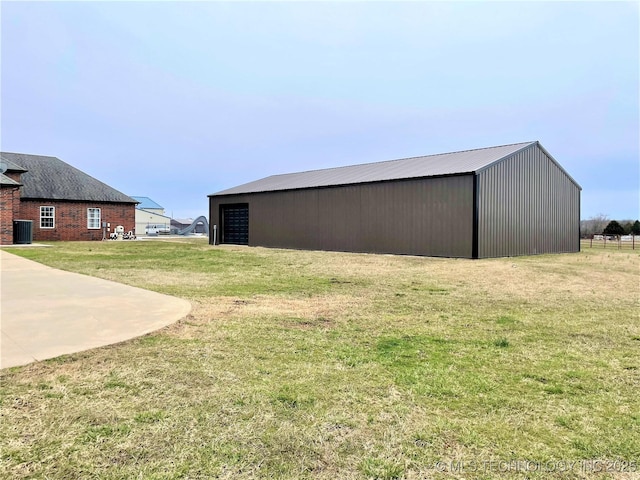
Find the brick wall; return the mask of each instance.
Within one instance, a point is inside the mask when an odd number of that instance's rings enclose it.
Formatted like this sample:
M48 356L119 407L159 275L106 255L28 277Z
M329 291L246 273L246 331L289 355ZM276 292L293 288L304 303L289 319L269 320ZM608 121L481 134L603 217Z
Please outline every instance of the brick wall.
M21 178L22 172L18 172L8 171L4 173L4 175L15 181L19 183L21 183Z
M20 206L19 219L33 220L33 241L54 241L103 240L103 229L87 229L87 208L101 208L101 222L109 222L112 233L118 225L123 225L126 231L134 230L135 224L135 204L96 203L21 199ZM40 228L40 206L55 206L55 228Z
M13 221L18 215L20 205L19 188L15 187L7 186L0 188L0 245L9 245L13 243Z

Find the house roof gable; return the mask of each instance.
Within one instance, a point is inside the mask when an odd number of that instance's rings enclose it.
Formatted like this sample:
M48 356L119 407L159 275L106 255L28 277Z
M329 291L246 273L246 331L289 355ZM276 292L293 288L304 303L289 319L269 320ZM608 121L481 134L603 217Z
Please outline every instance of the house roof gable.
M18 187L22 185L22 184L18 182L3 174L0 174L0 185L5 186Z
M14 172L23 173L27 171L26 169L16 164L6 157L4 153L0 153L0 161L5 164L6 170L8 172Z
M319 170L271 176L212 194L210 196L239 194L324 187L405 179L468 174L474 173L537 143L538 142L524 142L515 144L424 156Z
M23 185L21 192L21 199L41 199L71 201L107 202L114 203L138 203L134 199L55 157L16 153L1 152L3 158L26 170L21 176L21 181Z

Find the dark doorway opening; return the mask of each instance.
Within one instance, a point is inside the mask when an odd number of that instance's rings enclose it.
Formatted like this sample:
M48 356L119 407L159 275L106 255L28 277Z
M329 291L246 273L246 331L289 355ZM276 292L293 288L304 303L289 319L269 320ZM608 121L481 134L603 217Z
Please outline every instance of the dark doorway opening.
M221 243L244 245L248 245L249 235L249 208L248 204L236 204L232 205L220 205L221 213L220 217L222 220L222 236Z

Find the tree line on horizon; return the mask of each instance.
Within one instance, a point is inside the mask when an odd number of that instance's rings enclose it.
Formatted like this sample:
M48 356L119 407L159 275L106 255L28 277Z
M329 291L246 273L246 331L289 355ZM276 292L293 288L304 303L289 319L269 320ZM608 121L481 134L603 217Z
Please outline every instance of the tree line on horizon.
M607 214L598 214L586 220L581 220L580 225L581 233L582 237L589 237L593 235L603 234L610 235L640 235L640 220L610 220Z

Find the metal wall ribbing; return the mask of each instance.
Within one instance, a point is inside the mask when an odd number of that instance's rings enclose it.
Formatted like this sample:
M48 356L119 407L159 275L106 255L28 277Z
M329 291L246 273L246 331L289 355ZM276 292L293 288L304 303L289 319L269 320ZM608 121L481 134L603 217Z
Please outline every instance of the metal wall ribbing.
M471 257L473 222L473 175L452 176L358 184L344 186L234 195L215 195L210 197L210 224L220 224L219 214L221 205L243 203L249 204L249 245L290 248L457 257Z
M418 178L402 178L337 185L313 186L313 182L327 173L334 182L341 169L293 174L294 180L301 176L311 183L307 187L287 188L289 176L271 177L210 196L210 224L221 226L220 213L224 205L245 204L248 208L248 244L253 246L474 258L479 258L579 251L580 187L537 142L516 145L501 159L480 165L474 171ZM359 167L364 179L379 168L376 164ZM458 152L450 159L440 159L456 165L467 152ZM409 166L401 161L392 164L406 174L408 166L416 167L412 159ZM283 190L273 190L273 181L283 186ZM483 156L486 152L470 151L469 155ZM268 191L257 190L264 182Z
M479 258L549 253L572 252L579 251L580 187L535 143L525 150L489 167L478 174L478 254Z

